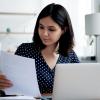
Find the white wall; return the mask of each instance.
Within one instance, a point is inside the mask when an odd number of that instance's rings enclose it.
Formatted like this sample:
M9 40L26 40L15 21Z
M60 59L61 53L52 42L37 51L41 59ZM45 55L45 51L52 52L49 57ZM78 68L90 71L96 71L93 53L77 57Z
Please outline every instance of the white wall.
M19 45L24 42L31 42L32 40L33 33L36 20L39 12L40 12L41 7L41 3L40 1L42 0L0 0L0 38L1 48L2 50L14 52ZM10 32L8 33L6 33L7 29L8 27L10 30Z
M0 31L2 32L6 32L6 31L8 27L11 31L12 32L33 32L33 29L35 24L35 20L37 16L36 14L38 14L41 8L40 5L40 3L41 5L40 0L35 0L37 1L31 0L9 0L11 1L7 0L0 0ZM26 15L19 15L20 12L21 14L26 13ZM17 13L17 15L13 14L8 14L11 13ZM2 12L7 14L5 15L6 14L1 14L3 13Z
M40 5L40 0L0 0L0 12L23 12L27 13L25 12L29 13L33 13L35 10L37 12L40 8L39 9Z

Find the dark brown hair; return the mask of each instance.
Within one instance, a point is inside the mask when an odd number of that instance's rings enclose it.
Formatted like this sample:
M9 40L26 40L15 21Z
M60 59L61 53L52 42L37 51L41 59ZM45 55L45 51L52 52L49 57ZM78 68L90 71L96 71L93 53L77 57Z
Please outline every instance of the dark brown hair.
M61 27L61 29L65 30L61 37L60 38L58 42L59 44L58 53L64 56L65 56L69 53L67 52L72 49L74 45L74 35L72 26L70 18L68 13L64 7L58 4L53 3L48 5L40 12L40 13L37 19L36 24L34 31L34 33L33 40L36 45L40 47L41 50L45 48L45 46L42 42L40 38L38 32L40 18L41 20L42 18L50 16L53 20L54 21Z

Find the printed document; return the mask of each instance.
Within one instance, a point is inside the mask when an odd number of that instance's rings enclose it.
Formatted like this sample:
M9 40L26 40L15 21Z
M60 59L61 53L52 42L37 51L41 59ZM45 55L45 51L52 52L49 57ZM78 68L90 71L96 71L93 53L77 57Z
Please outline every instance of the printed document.
M5 74L8 79L11 80L12 84L13 82L13 86L10 88L8 88L4 90L7 93L5 94L12 95L14 94L19 95L24 95L28 96L39 97L41 96L40 93L37 80L35 65L35 60L30 58L23 57L16 55L1 51L0 54L0 73L1 73Z

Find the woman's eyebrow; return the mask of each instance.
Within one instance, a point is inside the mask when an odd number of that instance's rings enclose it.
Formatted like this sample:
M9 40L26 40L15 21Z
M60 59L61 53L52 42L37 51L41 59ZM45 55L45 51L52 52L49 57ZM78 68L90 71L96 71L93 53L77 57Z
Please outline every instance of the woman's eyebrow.
M53 28L55 28L55 26L47 26L40 23L38 24L41 26Z
M39 25L43 26L40 22Z

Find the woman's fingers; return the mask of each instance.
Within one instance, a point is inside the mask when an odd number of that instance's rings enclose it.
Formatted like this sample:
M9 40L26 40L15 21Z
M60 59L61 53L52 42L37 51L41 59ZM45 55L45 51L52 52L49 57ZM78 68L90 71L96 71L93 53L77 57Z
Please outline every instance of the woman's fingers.
M2 74L0 74L0 79L5 78L6 78L6 76Z
M0 75L0 89L3 89L11 87L12 85L11 81L7 79L5 75Z
M2 83L0 83L0 89L5 89L11 87L13 85Z

